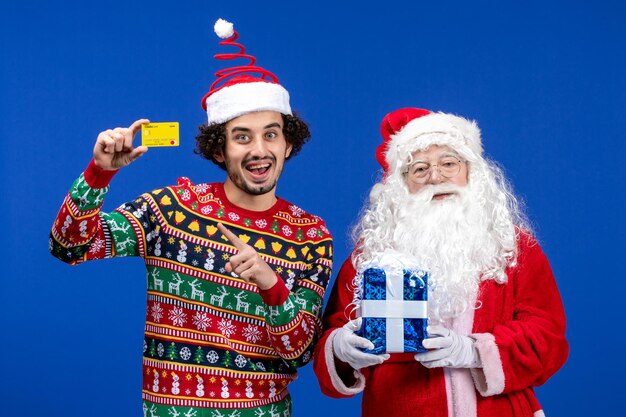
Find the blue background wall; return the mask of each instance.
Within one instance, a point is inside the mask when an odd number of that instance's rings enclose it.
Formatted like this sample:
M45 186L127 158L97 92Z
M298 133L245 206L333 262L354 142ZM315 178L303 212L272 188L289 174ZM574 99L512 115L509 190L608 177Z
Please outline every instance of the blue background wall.
M141 259L118 259L68 267L47 253L48 230L70 185L88 163L97 134L108 127L125 126L143 116L155 121L180 121L182 145L178 148L155 149L115 178L104 206L108 211L150 189L173 183L183 174L196 182L222 180L224 173L192 153L196 129L206 118L199 104L220 66L211 56L219 50L211 25L220 16L233 21L249 51L291 91L292 105L312 127L313 139L297 158L287 164L278 194L325 218L335 237L337 267L351 250L347 233L379 172L374 157L380 121L387 112L403 106L415 106L461 114L480 122L488 155L501 163L527 206L542 245L552 264L566 307L571 354L566 366L537 391L548 416L616 415L623 386L624 237L624 143L626 100L626 31L623 6L617 1L529 1L521 2L405 1L364 5L359 2L218 2L202 1L31 2L6 7L0 15L0 135L2 146L0 171L3 267L0 281L0 416L139 416L142 332L145 313L145 279ZM359 416L361 399L333 400L322 396L309 365L292 386L296 416L331 415Z

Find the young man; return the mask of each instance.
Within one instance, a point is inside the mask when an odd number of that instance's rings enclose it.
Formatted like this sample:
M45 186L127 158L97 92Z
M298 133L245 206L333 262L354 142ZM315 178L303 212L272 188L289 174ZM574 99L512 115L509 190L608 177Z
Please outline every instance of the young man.
M125 204L110 214L100 211L108 185L117 170L128 165L146 152L146 147L134 147L133 139L146 119L137 120L130 127L107 130L99 134L93 152L93 160L71 188L53 226L50 241L51 254L70 264L117 256L141 256L145 261L148 278L148 296L143 365L143 415L160 416L234 416L291 415L291 402L286 386L297 377L297 368L308 363L321 330L320 316L324 291L331 273L332 240L323 220L276 196L276 185L286 160L294 156L309 137L307 125L291 113L288 94L269 71L253 66L254 61L236 41L238 35L227 22L219 20L215 31L225 40L220 44L240 47L240 53L228 56L253 60L246 70L262 74L261 79L235 72L219 71L217 80L202 101L209 120L197 137L197 152L224 168L228 176L224 183L193 184L188 178L180 178L177 185L155 190Z
M475 123L453 115L406 107L384 117L381 129L384 141L377 150L377 159L384 168L385 178L371 189L370 202L355 231L356 247L350 259L345 262L334 285L324 316L324 334L316 348L314 368L324 394L339 398L363 392L362 416L479 416L544 416L532 388L542 384L565 363L568 350L565 334L565 317L560 296L547 259L536 241L500 170L484 158L479 129ZM362 350L375 347L372 342L354 333L363 323L361 315L364 273L370 265L385 264L391 258L391 274L386 276L388 292L395 261L403 271L417 267L428 272L427 337L422 343L427 352L371 354Z

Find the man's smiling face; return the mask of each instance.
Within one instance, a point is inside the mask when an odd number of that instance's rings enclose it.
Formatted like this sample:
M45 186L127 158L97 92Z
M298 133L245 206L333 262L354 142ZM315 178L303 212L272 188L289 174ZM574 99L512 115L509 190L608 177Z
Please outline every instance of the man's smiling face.
M219 162L224 162L228 176L227 182L231 182L243 193L250 195L263 195L269 193L274 194L277 182L282 172L285 160L290 154L292 146L288 144L283 133L283 119L280 113L272 111L260 111L246 114L233 119L226 123L226 141L223 154L214 155Z

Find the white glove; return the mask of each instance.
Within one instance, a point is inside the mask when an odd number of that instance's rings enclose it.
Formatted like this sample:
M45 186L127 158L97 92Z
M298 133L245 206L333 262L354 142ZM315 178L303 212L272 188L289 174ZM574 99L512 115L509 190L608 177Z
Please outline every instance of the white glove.
M389 358L390 354L383 354L377 355L364 352L358 348L369 349L373 349L374 346L372 342L353 333L361 328L362 319L360 317L347 323L333 334L332 347L335 357L342 361L348 363L353 369L359 369L380 364Z
M415 359L420 362L427 368L444 367L457 368L481 368L482 364L477 350L474 345L474 339L467 336L461 336L451 330L439 325L428 326L427 330L429 337L422 342L423 346L428 349L434 349L427 352L415 354Z

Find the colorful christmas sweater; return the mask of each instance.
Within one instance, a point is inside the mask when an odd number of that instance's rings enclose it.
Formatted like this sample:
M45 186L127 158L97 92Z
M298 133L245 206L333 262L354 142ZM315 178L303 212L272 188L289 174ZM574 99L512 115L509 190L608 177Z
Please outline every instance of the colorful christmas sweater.
M355 312L350 306L354 298L353 278L357 275L350 258L343 265L334 284L324 314L324 333L315 349L314 369L323 393L334 398L350 397L362 392L362 417L411 417L545 417L533 388L546 382L565 362L568 356L568 344L565 336L566 320L561 298L547 258L536 241L526 234L519 239L517 265L507 269L508 282L499 285L495 280L481 281L477 307L445 324L460 334L471 334L482 361L482 369L427 368L415 360L413 353L392 353L390 358L381 364L356 371L347 364L335 359L332 348L333 334L348 321L355 318Z
M50 251L57 258L72 265L91 260L125 256L141 256L146 263L148 292L143 361L143 415L157 416L208 417L289 416L292 408L287 385L297 377L297 368L311 361L314 346L321 332L321 313L324 294L332 269L332 238L323 220L279 198L271 209L260 212L246 210L235 206L227 200L221 183L195 185L186 178L179 179L178 184L149 192L109 213L102 212L101 207L114 171L100 170L93 162L77 180L66 197L53 226L50 239ZM237 250L216 228L218 222L222 223L242 240L252 246L276 273L279 279L275 286L265 291L225 271L225 264Z

